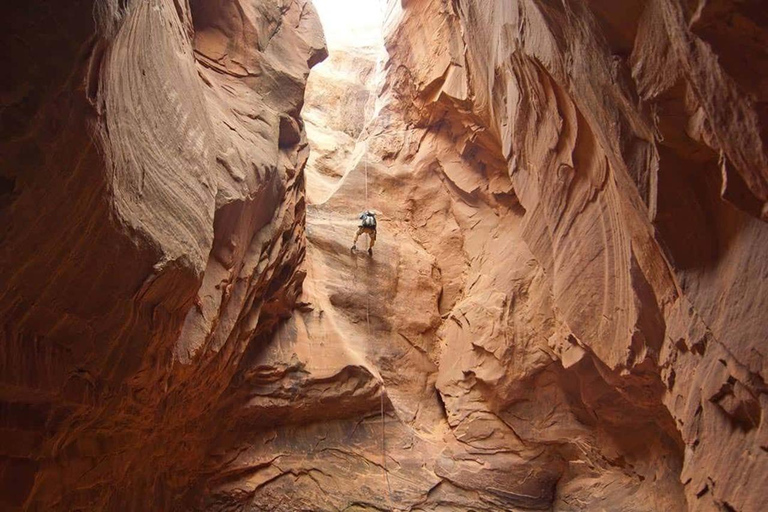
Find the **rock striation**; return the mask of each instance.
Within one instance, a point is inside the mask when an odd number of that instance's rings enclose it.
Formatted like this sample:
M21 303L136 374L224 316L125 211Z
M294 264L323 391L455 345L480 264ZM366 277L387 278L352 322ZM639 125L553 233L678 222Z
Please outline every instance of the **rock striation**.
M383 77L381 68L387 58L381 29L383 21L382 3L378 0L361 0L344 6L344 11L351 11L339 20L338 3L333 0L320 0L317 4L318 11L327 31L329 56L325 61L314 67L308 79L302 116L306 124L310 153L307 165L307 200L309 204L324 202L336 187L339 181L360 157L359 153L366 150L363 135L364 127L375 114L377 94ZM350 27L352 18L355 24Z
M1 46L4 54L1 163L2 187L0 262L0 379L2 506L4 510L179 510L208 470L204 463L220 432L227 430L228 390L237 381L240 365L290 311L301 286L305 211L303 167L309 154L300 114L309 68L327 55L321 28L311 3L301 0L289 2L105 1L3 3Z
M307 275L299 308L259 359L249 406L279 420L242 447L232 466L243 475L212 489L212 505L245 490L249 510L751 510L762 509L768 473L762 416L765 405L763 350L768 334L766 318L765 202L760 183L765 179L764 88L747 78L766 53L754 43L765 36L766 25L753 3L634 2L615 6L606 2L499 2L392 1L387 19L385 81L373 112L335 188L308 180L308 194L321 190L307 211ZM346 252L355 229L355 214L368 206L380 211L381 230L373 258ZM736 70L737 52L749 52L750 64ZM316 162L338 157L318 146ZM335 103L333 116L344 117L344 104ZM308 113L318 108L308 95Z
M767 97L768 21L759 0L566 0L390 0L387 5L383 56L369 44L334 48L303 94L310 68L327 55L318 17L309 1L139 1L3 6L2 46L9 54L3 90L0 196L0 403L2 504L12 510L468 511L761 511L768 500L768 436L762 417L768 405L764 360L768 330L768 166ZM360 210L378 210L379 235L373 256L349 250Z

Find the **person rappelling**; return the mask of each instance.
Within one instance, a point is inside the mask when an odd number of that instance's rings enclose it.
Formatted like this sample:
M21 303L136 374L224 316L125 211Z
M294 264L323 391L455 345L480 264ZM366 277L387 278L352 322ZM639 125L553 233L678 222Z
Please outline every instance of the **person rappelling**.
M368 254L372 256L372 249L375 243L376 239L377 224L375 214L372 210L366 210L360 214L359 218L361 222L356 233L351 250L354 251L357 249L356 245L357 241L361 234L367 234L369 238Z

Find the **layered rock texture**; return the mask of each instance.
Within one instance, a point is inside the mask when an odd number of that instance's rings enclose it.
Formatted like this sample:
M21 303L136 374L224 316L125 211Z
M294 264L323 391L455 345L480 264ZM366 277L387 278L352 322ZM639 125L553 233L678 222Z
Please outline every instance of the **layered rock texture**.
M387 59L382 33L383 15L383 3L378 0L360 0L345 3L338 0L318 0L316 4L327 32L328 58L313 68L308 80L302 117L306 124L310 152L307 168L307 199L309 203L319 203L326 200L342 178L360 157L360 152L366 150L363 129L375 114L376 100L383 76L381 68Z
M184 510L214 467L208 466L209 454L230 426L231 387L239 382L250 353L266 342L281 317L289 316L301 285L305 210L303 167L308 151L299 114L309 68L327 55L320 23L309 1L280 2L139 0L135 1L9 2L2 4L1 45L4 55L1 162L2 168L0 311L2 335L0 361L2 500L4 510Z
M309 137L301 116L308 70L327 55L318 17L308 0L133 0L54 4L12 1L1 6L4 67L0 153L0 456L4 510L362 510L761 511L768 501L768 433L762 416L768 406L764 361L768 337L768 74L768 19L760 1L390 0L385 25L385 56L368 44L335 48L306 94ZM378 210L379 232L373 256L349 250L361 209Z

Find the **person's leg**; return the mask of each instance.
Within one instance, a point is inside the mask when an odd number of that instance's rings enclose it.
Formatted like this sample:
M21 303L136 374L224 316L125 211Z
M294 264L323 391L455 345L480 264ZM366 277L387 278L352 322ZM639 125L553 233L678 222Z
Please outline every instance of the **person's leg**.
M353 246L351 247L355 248L359 237L364 231L364 228L360 226L356 233L353 242Z
M375 243L376 239L376 230L371 228L368 232L369 238L369 249L370 251L373 247Z

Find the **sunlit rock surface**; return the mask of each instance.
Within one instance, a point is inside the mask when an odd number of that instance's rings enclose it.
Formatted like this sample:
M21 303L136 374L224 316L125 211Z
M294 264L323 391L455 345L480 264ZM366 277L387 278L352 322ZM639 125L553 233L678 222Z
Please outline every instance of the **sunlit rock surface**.
M58 8L5 7L2 36L12 80L3 80L1 235L3 505L11 509L122 510L683 511L762 511L768 498L768 446L764 357L768 332L766 71L768 22L760 1L581 1L391 0L386 8L385 56L364 44L330 56L303 93L308 70L325 56L323 39L313 8L303 2L137 2L126 7L82 2ZM360 209L379 211L379 235L373 255L349 252Z
M768 336L765 201L765 84L761 80L766 24L757 3L605 2L495 2L392 1L387 19L385 78L375 109L334 189L310 180L307 191L322 190L308 210L306 278L300 307L260 357L247 411L278 423L244 444L232 467L240 475L212 490L220 504L246 490L249 510L607 510L612 511L761 510L768 496L763 353ZM380 233L373 257L348 251L359 211L367 207L380 211ZM328 115L348 123L333 130L358 134L359 112L338 101ZM338 144L313 156L316 162L338 159ZM315 92L307 97L307 114L323 108ZM341 83L322 85L326 95Z
M316 4L327 34L329 57L314 68L308 80L302 117L306 124L310 153L307 165L307 198L309 205L324 202L338 186L341 179L360 157L359 153L366 150L366 142L362 134L365 126L375 114L377 94L383 78L382 68L386 59L382 30L384 5L380 0L357 0L351 3L340 0L317 0Z

